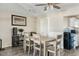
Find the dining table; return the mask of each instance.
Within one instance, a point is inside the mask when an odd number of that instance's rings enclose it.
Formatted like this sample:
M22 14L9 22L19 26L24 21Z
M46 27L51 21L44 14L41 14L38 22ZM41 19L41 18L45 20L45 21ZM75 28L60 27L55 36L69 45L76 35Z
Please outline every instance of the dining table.
M53 40L54 43L56 41L55 38L50 38L46 36L41 36L40 38L41 42L43 45L43 56L46 56L46 42L49 41ZM31 35L30 39L33 41L34 41L34 39ZM24 39L24 41L25 41L25 40ZM39 40L38 39L38 41L39 41Z

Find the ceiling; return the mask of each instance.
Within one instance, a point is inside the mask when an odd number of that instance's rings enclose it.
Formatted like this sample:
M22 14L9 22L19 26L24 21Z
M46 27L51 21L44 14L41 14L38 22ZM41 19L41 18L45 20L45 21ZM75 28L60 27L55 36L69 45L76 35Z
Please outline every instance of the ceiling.
M0 3L0 11L2 9L2 10L7 10L8 8L9 10L13 10L13 11L16 10L17 12L25 13L25 14L27 13L31 15L31 14L37 16L37 15L45 15L46 14L46 12L50 12L50 13L53 12L53 13L56 13L56 12L62 12L62 11L66 11L67 10L75 7L79 7L79 3L61 3L59 5L61 7L61 9L53 9L53 10L47 10L47 11L44 11L44 6L35 6L36 4L38 4L38 3L3 3L2 4ZM40 4L40 3L39 3ZM21 11L22 10L22 11Z
M41 9L41 8L43 8L44 6L35 6L36 4L41 4L41 3L18 3L18 5L20 5L26 9L27 9L27 6L29 9L37 11L36 10L40 10L40 11L44 9ZM65 10L65 9L69 9L75 7L75 6L79 6L79 3L59 3L59 5L61 7L61 9ZM40 9L41 9L41 10Z
M26 10L28 9L29 12L33 12L35 14L36 13L36 14L42 14L46 12L44 11L44 6L35 6L36 4L38 4L38 3L18 3L17 5L21 6L22 7ZM61 11L64 11L79 6L79 3L61 3L59 5L62 8L59 10L59 9L54 9L54 10L52 10L53 12L61 12ZM40 4L40 3L39 3Z

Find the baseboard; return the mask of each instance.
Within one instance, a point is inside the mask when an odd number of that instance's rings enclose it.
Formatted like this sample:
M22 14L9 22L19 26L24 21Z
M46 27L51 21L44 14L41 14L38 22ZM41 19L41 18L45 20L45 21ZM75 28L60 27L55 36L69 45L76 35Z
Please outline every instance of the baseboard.
M0 50L4 50L12 47L13 46L8 46L10 47L0 48Z
M0 48L0 50L6 50L4 48Z

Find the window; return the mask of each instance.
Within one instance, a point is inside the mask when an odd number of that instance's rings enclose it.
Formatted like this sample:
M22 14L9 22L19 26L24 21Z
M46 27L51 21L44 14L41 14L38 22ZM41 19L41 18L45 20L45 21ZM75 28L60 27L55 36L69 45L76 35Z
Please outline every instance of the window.
M74 27L79 27L79 19L75 17L71 17L73 18L69 18L69 26Z

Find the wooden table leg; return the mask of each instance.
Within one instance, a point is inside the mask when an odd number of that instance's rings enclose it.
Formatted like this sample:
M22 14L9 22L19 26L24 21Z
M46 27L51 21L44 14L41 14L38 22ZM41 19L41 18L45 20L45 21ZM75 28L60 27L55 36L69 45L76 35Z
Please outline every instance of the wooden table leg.
M46 56L46 43L44 41L44 56Z

